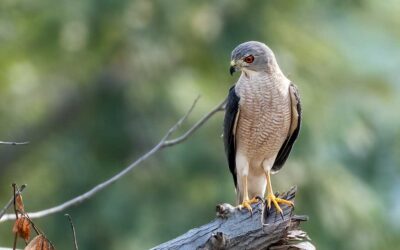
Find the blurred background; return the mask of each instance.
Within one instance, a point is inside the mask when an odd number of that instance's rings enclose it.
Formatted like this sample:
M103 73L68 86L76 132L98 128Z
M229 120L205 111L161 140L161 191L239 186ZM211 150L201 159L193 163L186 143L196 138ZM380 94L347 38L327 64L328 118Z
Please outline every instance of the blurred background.
M295 184L299 189L296 202L296 213L309 215L310 221L302 225L319 249L395 249L400 243L400 115L400 46L400 3L394 0L320 1L206 1L88 0L84 1L20 0L1 0L0 8L0 141L31 141L27 146L0 146L0 204L5 204L11 196L11 182L28 184L24 197L26 210L35 211L56 205L80 194L119 171L156 144L163 135L187 110L197 95L202 96L195 110L178 134L188 128L226 96L228 89L239 76L229 76L230 51L239 43L250 40L264 41L274 51L282 69L300 89L304 112L301 134L286 165L272 180L275 191L285 191ZM225 158L221 136L223 113L218 113L186 142L158 153L119 181L89 200L67 211L75 222L80 249L146 249L173 238L214 218L215 205L222 202L234 203L234 186ZM60 213L35 221L58 249L72 249L72 236L67 219ZM0 223L0 246L13 246L12 222Z

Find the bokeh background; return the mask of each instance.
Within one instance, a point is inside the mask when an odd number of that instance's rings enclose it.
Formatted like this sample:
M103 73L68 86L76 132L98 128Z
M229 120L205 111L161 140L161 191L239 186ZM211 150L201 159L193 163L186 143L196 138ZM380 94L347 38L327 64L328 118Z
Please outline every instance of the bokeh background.
M294 184L299 188L296 204L296 213L309 215L310 221L302 225L319 249L395 249L400 243L400 83L400 2L395 0L319 1L207 1L87 0L83 1L23 0L1 0L0 8L0 140L31 141L27 146L0 146L0 205L10 199L12 182L29 184L24 195L26 210L34 211L53 206L84 192L122 169L153 146L176 120L184 114L198 94L202 96L194 112L180 132L187 128L226 96L227 91L238 76L231 77L228 71L231 51L237 44L249 40L263 41L273 49L283 70L298 86L303 100L304 118L301 134L285 167L272 180L276 191L284 191ZM218 113L185 143L162 151L119 181L89 200L67 211L74 218L80 249L147 249L213 219L215 204L234 201L233 183L225 159L221 137L223 113ZM35 221L59 249L72 249L72 237L67 219L60 213ZM0 246L12 246L12 222L0 223Z

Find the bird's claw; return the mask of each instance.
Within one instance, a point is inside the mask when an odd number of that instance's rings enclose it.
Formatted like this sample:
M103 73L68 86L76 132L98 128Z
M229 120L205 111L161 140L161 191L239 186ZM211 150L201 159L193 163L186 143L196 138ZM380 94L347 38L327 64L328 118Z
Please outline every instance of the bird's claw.
M265 204L265 199L260 196L256 196L255 198L259 200L257 201L261 201L263 204L264 206Z
M277 212L281 215L282 219L283 220L284 220L283 211L279 205L279 203L294 207L294 203L291 201L283 199L277 197L273 194L268 194L266 198L268 211L270 208L271 210L271 203L273 204Z
M241 210L242 208L246 208L248 210L252 213L252 209L251 204L249 201L243 201L243 203L239 205L239 209Z
M252 208L251 205L252 204L259 202L261 200L263 200L258 198L259 197L255 197L250 200L244 200L239 206L239 210L242 210L240 209L245 208L250 211L251 214L253 214Z

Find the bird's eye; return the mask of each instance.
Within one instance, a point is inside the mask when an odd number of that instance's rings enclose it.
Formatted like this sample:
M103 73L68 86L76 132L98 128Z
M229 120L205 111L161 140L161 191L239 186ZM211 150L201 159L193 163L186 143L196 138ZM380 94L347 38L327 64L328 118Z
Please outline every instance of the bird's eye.
M254 56L252 55L250 55L244 58L244 60L245 62L250 64L251 63L254 61Z

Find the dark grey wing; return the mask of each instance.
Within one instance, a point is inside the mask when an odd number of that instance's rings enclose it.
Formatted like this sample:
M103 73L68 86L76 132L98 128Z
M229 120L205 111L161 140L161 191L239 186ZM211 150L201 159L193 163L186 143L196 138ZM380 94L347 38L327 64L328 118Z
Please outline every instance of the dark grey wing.
M239 102L240 98L237 95L235 91L235 86L232 86L229 91L227 102L225 110L225 114L223 128L223 136L225 151L227 158L230 170L233 176L235 187L237 186L236 165L235 159L236 155L235 140L236 124L239 111Z
M281 148L278 153L277 157L272 168L272 171L277 171L283 166L287 159L291 151L293 145L298 136L300 130L301 122L301 117L302 113L301 108L300 97L296 86L291 83L289 87L289 91L291 99L291 124L288 136L284 142Z

